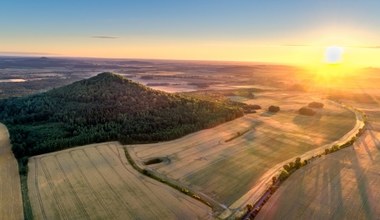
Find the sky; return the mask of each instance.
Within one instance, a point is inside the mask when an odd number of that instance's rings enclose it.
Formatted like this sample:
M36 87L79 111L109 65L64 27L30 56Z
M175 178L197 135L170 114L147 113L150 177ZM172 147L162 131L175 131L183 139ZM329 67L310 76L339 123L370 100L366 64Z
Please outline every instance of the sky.
M0 55L37 55L89 57L195 60L217 60L263 62L293 64L315 64L325 61L326 48L337 46L344 48L342 61L353 65L376 66L380 64L380 0L347 0L343 1L331 0L274 0L270 1L254 0L193 0L189 1L167 0L141 0L129 1L103 0L67 0L63 1L41 0L1 0L0 5Z

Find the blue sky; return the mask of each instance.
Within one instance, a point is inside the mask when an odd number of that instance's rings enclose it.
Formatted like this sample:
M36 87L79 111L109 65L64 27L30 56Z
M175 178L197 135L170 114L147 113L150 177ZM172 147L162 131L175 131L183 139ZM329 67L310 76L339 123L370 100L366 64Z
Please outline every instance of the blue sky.
M323 35L327 31L336 31L337 38L343 38L349 33L360 30L358 37L366 36L366 40L362 44L366 46L377 46L376 42L380 40L378 28L380 24L380 1L356 1L352 0L340 1L329 0L311 1L279 0L273 1L233 0L151 1L140 0L132 1L88 1L84 0L46 1L38 0L30 1L10 0L0 2L0 51L31 52L42 52L69 55L76 55L74 50L70 51L59 48L59 43L64 41L63 45L68 49L71 45L77 48L84 43L90 49L90 41L94 43L94 48L100 45L95 45L94 36L109 36L114 38L98 38L98 44L103 44L106 52L108 46L116 48L118 43L120 47L126 48L130 45L149 45L153 48L158 45L169 44L173 41L175 45L192 42L201 42L209 44L213 42L227 42L232 45L241 42L248 42L257 45L296 45L313 44L315 40L311 35ZM126 52L126 58L134 55ZM93 52L101 53L102 49L98 49ZM107 41L115 41L110 45ZM87 41L86 38L94 38ZM113 55L108 51L107 55ZM140 56L144 57L142 52Z

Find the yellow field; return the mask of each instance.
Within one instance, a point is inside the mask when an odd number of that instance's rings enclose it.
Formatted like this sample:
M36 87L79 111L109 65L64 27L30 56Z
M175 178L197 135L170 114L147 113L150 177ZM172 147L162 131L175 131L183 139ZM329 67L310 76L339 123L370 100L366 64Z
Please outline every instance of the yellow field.
M23 219L23 209L21 191L20 183L20 179L18 171L18 165L16 160L12 152L7 129L4 125L0 123L0 181L1 179L0 188L0 219L14 220L19 220Z
M292 94L262 93L256 99L245 101L260 105L265 109L272 104L278 104L282 110L276 114L270 114L263 110L255 114L250 114L243 117L216 127L191 134L176 140L162 143L139 145L130 145L126 147L133 158L141 167L145 166L143 162L156 157L167 157L170 162L148 165L148 167L170 178L178 181L198 192L208 195L221 204L228 207L250 190L258 181L263 174L275 165L284 161L331 142L337 140L353 128L356 121L354 113L331 102L325 101L325 108L319 111L316 117L299 116L296 111L301 107L313 100ZM236 136L237 132L244 134L226 142L232 137Z
M258 214L257 219L378 219L380 215L380 171L380 113L378 104L366 104L350 103L362 109L368 116L369 124L365 132L351 148L347 148L326 156L320 160L318 160L294 173L289 179L285 181L269 200L269 201Z
M33 157L29 161L29 172L28 179L29 195L35 219L164 219L210 219L211 209L198 201L189 197L174 189L139 173L127 162L122 146L115 142L96 144Z

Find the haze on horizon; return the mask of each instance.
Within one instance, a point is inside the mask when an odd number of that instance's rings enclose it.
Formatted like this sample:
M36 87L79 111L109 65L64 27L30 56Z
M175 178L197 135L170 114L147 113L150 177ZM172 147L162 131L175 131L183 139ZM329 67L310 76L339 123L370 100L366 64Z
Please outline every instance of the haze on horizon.
M192 1L119 1L115 0L105 1L56 1L38 0L36 1L12 1L2 2L0 9L0 55L41 55L86 57L201 60L212 60L264 62L291 64L317 64L323 62L325 48L334 45L344 48L344 62L351 65L366 66L379 66L380 48L380 16L378 12L380 2L375 0L361 1L348 0L320 1L244 1L213 0L207 1L196 0Z

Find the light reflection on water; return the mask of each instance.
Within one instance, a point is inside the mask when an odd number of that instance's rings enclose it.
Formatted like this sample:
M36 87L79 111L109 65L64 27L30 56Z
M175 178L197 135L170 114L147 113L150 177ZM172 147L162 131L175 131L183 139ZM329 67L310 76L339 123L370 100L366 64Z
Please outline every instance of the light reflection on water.
M26 82L26 80L24 79L0 79L0 83L9 82L16 82L14 83L21 82Z

